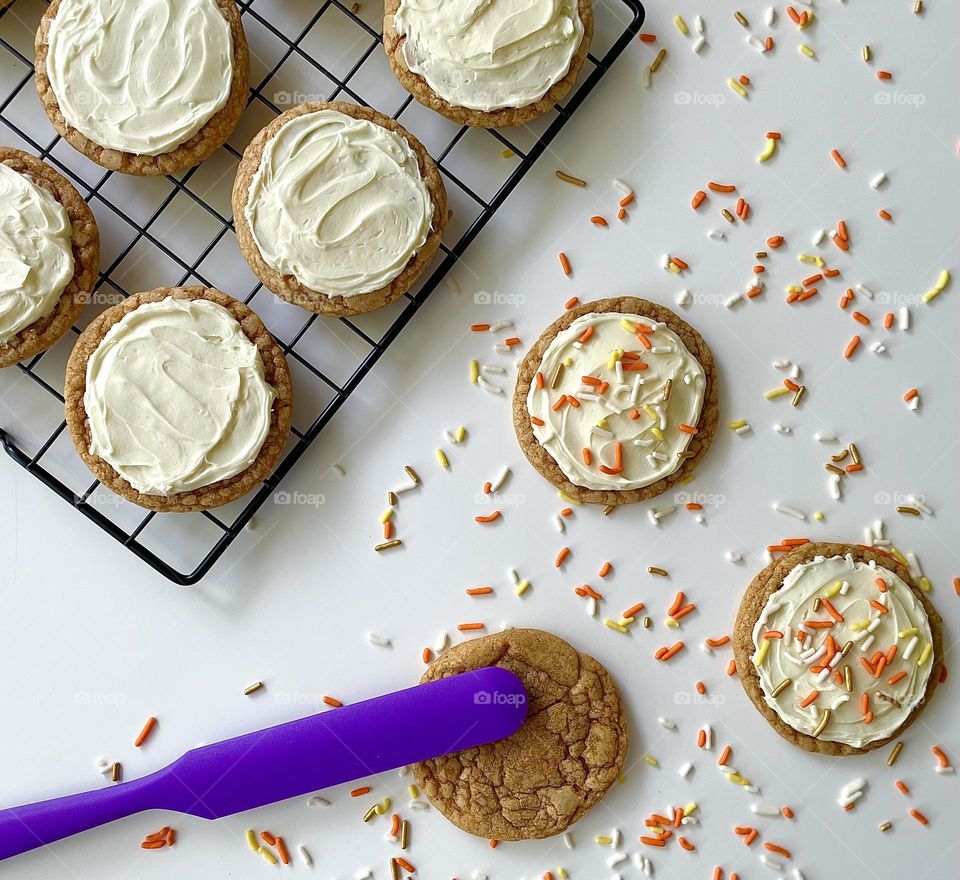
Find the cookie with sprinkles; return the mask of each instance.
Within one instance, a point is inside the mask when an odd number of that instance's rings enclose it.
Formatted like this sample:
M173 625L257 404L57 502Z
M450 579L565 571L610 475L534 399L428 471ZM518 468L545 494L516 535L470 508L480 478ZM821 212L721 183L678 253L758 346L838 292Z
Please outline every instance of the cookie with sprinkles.
M692 473L715 436L719 417L717 371L710 348L696 330L666 307L635 297L617 297L586 303L565 313L544 332L522 363L513 400L514 425L522 450L537 470L566 495L583 502L616 505L647 500L665 492Z
M763 569L751 583L742 600L734 630L733 643L739 677L753 704L782 737L808 751L837 756L860 754L879 748L901 735L929 701L942 675L942 619L902 563L892 556L872 548L838 543L807 543L792 550Z
M415 780L434 806L459 828L485 838L499 840L539 839L561 833L594 806L621 775L628 745L626 718L616 685L602 664L552 634L533 629L514 629L465 642L447 650L423 673L423 683L482 668L496 665L516 673L527 691L528 717L519 731L504 740L420 763L415 768Z

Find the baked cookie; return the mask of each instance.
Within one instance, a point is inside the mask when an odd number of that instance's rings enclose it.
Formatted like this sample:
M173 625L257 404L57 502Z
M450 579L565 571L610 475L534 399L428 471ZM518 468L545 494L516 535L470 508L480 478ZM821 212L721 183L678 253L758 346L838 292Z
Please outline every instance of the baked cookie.
M288 110L263 129L244 151L233 190L234 223L242 253L261 282L284 300L326 316L348 316L370 311L394 301L414 284L437 252L447 218L446 194L439 171L422 144L394 120L371 109L343 102L310 102Z
M290 431L292 403L291 378L284 355L256 314L241 302L217 290L196 286L158 289L133 295L103 313L82 332L67 364L65 387L66 420L78 453L99 481L122 497L150 510L179 512L201 510L227 504L261 483L279 462Z
M385 0L383 41L392 70L405 89L421 103L458 123L489 128L521 125L551 110L573 87L590 47L593 31L592 0L533 0L518 10L514 0L490 0L479 9L471 0Z
M503 840L537 839L559 834L593 807L621 775L628 743L626 722L618 691L608 672L594 658L578 652L565 641L540 630L515 629L465 642L446 651L424 672L422 683L485 667L500 666L517 674L526 689L529 706L528 716L520 730L506 739L415 765L415 780L434 806L459 828L481 837Z
M781 736L805 750L834 756L860 754L879 748L901 735L930 700L942 672L942 620L901 562L877 549L838 543L808 543L790 551L760 571L743 596L734 629L733 644L739 678L754 705Z
M568 311L545 331L521 363L513 403L514 425L522 450L537 470L564 493L580 501L612 505L642 501L664 493L694 470L713 439L719 419L717 373L711 351L698 332L667 308L635 297L617 297L586 303Z
M100 241L97 223L88 205L66 178L34 156L13 148L0 147L0 367L12 365L49 348L67 332L89 300L97 279Z
M41 102L55 129L76 149L105 168L135 175L175 174L196 165L216 151L233 132L247 103L249 82L249 52L235 0L139 0L135 4L119 0L52 0L40 23L36 39L35 79Z

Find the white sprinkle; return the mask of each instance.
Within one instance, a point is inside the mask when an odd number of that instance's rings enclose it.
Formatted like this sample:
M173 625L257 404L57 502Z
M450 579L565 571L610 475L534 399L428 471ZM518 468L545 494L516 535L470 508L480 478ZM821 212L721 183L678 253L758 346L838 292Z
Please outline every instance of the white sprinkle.
M743 300L743 295L739 292L728 297L724 302L725 308L731 309L737 304Z
M705 724L702 729L703 729L705 735L704 748L708 750L712 750L713 740L713 734L711 724Z
M342 477L346 475L346 470L339 464L334 464L333 469Z
M778 512L788 515L803 521L807 521L807 515L803 512L797 509L779 502L773 504L773 509Z
M432 647L433 647L434 652L438 654L445 650L450 645L450 639L449 635L445 630L444 632L439 633Z
M758 803L750 804L750 811L756 815L768 817L779 817L781 812L779 807L770 804Z
M787 426L777 423L773 424L773 428L777 433L784 434L791 434L792 432L791 427Z
M861 795L867 784L867 779L860 777L858 777L845 784L840 791L840 798L846 798L857 792L861 793Z
M506 374L506 368L500 365L490 364L482 364L480 368L482 372L491 374L504 375Z
M598 603L595 597L589 597L587 605L587 612L589 617L596 618L598 615Z
M944 766L937 765L935 769L937 773L942 774L951 774L955 772L955 769L952 765Z
M357 880L373 880L373 875L369 868L362 868L355 876Z
M553 516L553 521L558 532L565 533L565 525L562 517L558 514Z
M426 811L430 809L428 802L417 800L413 800L408 803L408 807L413 810L418 811Z
M512 353L512 348L504 344L497 344L493 346L495 353L508 354Z
M805 875L801 872L799 868L793 868L792 873L793 880L806 880Z
M672 731L677 731L677 725L674 721L663 716L659 716L657 720L660 725L666 729Z
M613 849L618 850L620 847L622 840L622 835L620 829L615 826L611 831L610 836L612 841L611 845Z
M914 506L921 510L925 514L932 516L934 512L923 500L922 497L910 494L908 497L909 502ZM914 554L908 554L908 558L913 555Z
M914 634L911 638L904 652L903 657L905 661L910 659L919 641L918 636Z
M760 52L764 52L765 50L764 42L753 34L749 34L746 38L746 42L752 47Z
M330 801L320 796L311 796L307 802L309 806L330 806Z
M409 765L404 765L397 769L399 778L405 778L409 775L410 771Z
M769 6L766 10L764 16L764 22L766 26L770 27L775 23L777 14L775 7Z
M508 466L504 466L495 481L491 485L491 491L495 493L498 492L505 482L511 475L511 470Z
M459 295L461 291L460 287L452 273L447 273L444 279L447 286L455 295Z
M686 762L679 768L678 772L680 776L684 778L688 778L693 769L693 764L690 762Z
M878 189L882 184L886 182L887 178L886 174L883 172L881 172L871 179L870 184L871 188Z
M697 33L703 34L705 31L705 23L702 15L698 14L694 20L694 26Z
M735 428L735 433L739 434L743 434L750 433L752 429L749 424L745 424L736 429Z
M885 345L878 340L872 343L869 347L870 351L875 354L879 355L885 353L886 349Z
M649 89L651 84L652 74L650 66L645 66L641 73L641 84L644 89Z
M743 559L741 554L735 551L727 550L724 554L724 558L729 562L735 564L740 563Z
M819 229L812 235L811 241L814 246L819 246L823 241L826 236L826 229Z
M399 495L417 488L418 483L412 480L394 487L392 490L394 493Z
M831 474L828 478L828 487L831 497L835 500L841 500L842 496L842 491L840 479L840 475L836 474Z
M623 181L615 178L612 182L613 186L619 190L625 195L632 195L633 191L631 187Z
M675 301L678 306L685 307L689 305L692 299L692 295L688 289L683 289L676 294ZM620 363L618 360L618 366Z
M563 836L563 842L567 849L572 850L575 848L575 842L573 836L571 832L565 832Z
M717 240L725 240L725 234L722 230L714 228L707 231L707 235L710 239Z
M621 852L616 852L605 860L608 867L613 868L622 863L628 859L628 854Z
M308 850L302 844L297 846L297 851L301 859L305 865L310 866L314 863Z
M823 443L836 442L837 438L834 433L827 431L822 431L814 433L814 439L819 442Z
M493 333L498 332L505 329L513 327L513 320L502 320L491 325L488 332Z
M366 636L369 642L374 645L382 647L390 647L391 643L390 639L371 632Z
M705 36L699 36L692 45L691 49L695 54L699 54L706 45L707 42Z
M863 296L872 302L875 298L875 293L869 288L862 284L857 284L856 287L858 292Z
M759 858L760 862L771 869L779 872L783 872L783 864L779 861L771 857L766 854L762 854Z
M489 382L481 375L478 378L478 384L485 390L491 393L498 394L503 394L503 388L495 385Z
M903 306L899 309L898 316L898 328L905 331L910 329L910 314L908 306Z
M659 526L659 517L653 509L649 509L647 512L648 518L652 525Z

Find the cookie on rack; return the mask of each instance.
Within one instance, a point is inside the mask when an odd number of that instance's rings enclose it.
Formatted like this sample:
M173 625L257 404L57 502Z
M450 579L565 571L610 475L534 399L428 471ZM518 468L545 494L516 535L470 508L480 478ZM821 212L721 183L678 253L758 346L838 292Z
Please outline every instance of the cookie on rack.
M647 500L665 492L691 474L708 449L717 429L719 415L717 371L710 348L696 330L667 308L636 297L617 297L586 303L566 312L545 331L521 363L513 403L514 427L523 452L538 471L565 494L582 502L616 505Z
M249 52L235 0L139 0L135 4L117 0L52 0L40 23L36 39L36 83L41 102L54 127L73 147L104 168L140 176L175 174L196 165L216 151L232 134L247 103L249 82Z
M89 300L97 279L100 239L96 221L87 203L65 177L34 156L13 148L0 147L0 367L9 366L48 349L68 331Z
M233 191L234 221L242 253L261 282L282 299L328 317L356 315L385 306L410 289L431 262L439 246L447 218L446 193L440 173L422 144L393 119L366 107L343 102L311 102L294 107L273 120L249 143L239 167Z
M571 91L589 51L594 23L592 0L534 0L519 10L513 0L491 0L480 7L468 0L385 0L383 40L392 70L405 89L421 103L460 124L491 128L522 125L549 111Z
M86 465L103 485L130 501L151 510L181 512L201 510L227 504L259 485L273 470L282 454L290 432L292 404L291 376L283 353L257 315L248 306L218 290L196 286L163 288L136 294L103 312L81 334L68 362L65 383L66 419L75 447Z
M772 727L788 741L808 751L835 756L861 754L881 747L900 736L929 702L940 679L943 661L942 620L905 565L890 555L875 548L839 543L807 543L796 547L765 567L748 587L742 599L734 629L733 645L739 679L752 702Z
M528 715L520 730L503 740L416 764L415 779L434 807L461 829L487 839L508 840L537 839L559 834L594 807L621 775L628 745L627 723L617 687L607 670L591 656L579 652L562 639L537 629L513 629L462 643L445 651L423 674L422 683L496 665L516 673L527 691Z

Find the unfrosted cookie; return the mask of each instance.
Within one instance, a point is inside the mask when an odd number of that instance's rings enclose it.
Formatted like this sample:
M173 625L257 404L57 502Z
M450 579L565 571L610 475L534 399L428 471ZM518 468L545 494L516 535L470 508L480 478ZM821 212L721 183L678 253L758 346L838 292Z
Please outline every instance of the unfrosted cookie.
M12 365L49 348L67 332L89 300L96 282L99 265L99 233L96 221L88 205L73 186L58 172L30 154L12 148L0 147L0 367Z
M612 505L642 501L662 494L694 471L715 435L719 417L717 375L712 353L700 334L669 309L636 297L619 297L586 303L568 311L545 331L521 363L513 403L514 426L522 449L537 470L564 493L580 501Z
M592 0L534 0L518 9L512 0L492 0L480 7L468 0L446 0L441 4L428 0L385 0L383 43L395 76L409 93L426 106L459 123L489 128L521 125L549 111L571 91L588 53L594 25Z
M195 166L217 150L233 132L247 103L249 82L249 52L235 0L116 0L52 0L40 23L36 38L36 83L41 102L54 127L73 147L104 168L137 175L173 174Z
M102 313L80 336L68 362L65 383L66 420L78 453L100 482L128 500L151 510L180 512L206 509L229 503L261 483L275 467L283 452L291 426L292 394L290 374L284 355L257 315L243 303L217 290L197 286L159 289L133 295Z
M446 651L423 673L423 683L484 667L499 666L516 673L527 691L528 717L519 731L504 740L420 763L415 768L415 779L433 805L461 829L478 836L501 840L539 839L561 833L599 801L621 774L628 745L625 713L614 681L596 660L549 633L531 629L515 629L462 643Z
M733 644L738 674L747 695L773 728L785 739L808 751L831 755L861 754L885 745L902 734L929 701L940 678L943 659L942 620L900 561L874 548L838 543L807 543L787 553L761 571L746 590L734 625Z
M440 173L422 144L394 120L369 108L343 102L311 102L289 109L264 128L248 146L238 169L233 192L234 221L242 253L259 279L278 296L310 311L329 316L355 315L385 306L406 292L427 268L439 246L447 218L446 194Z

